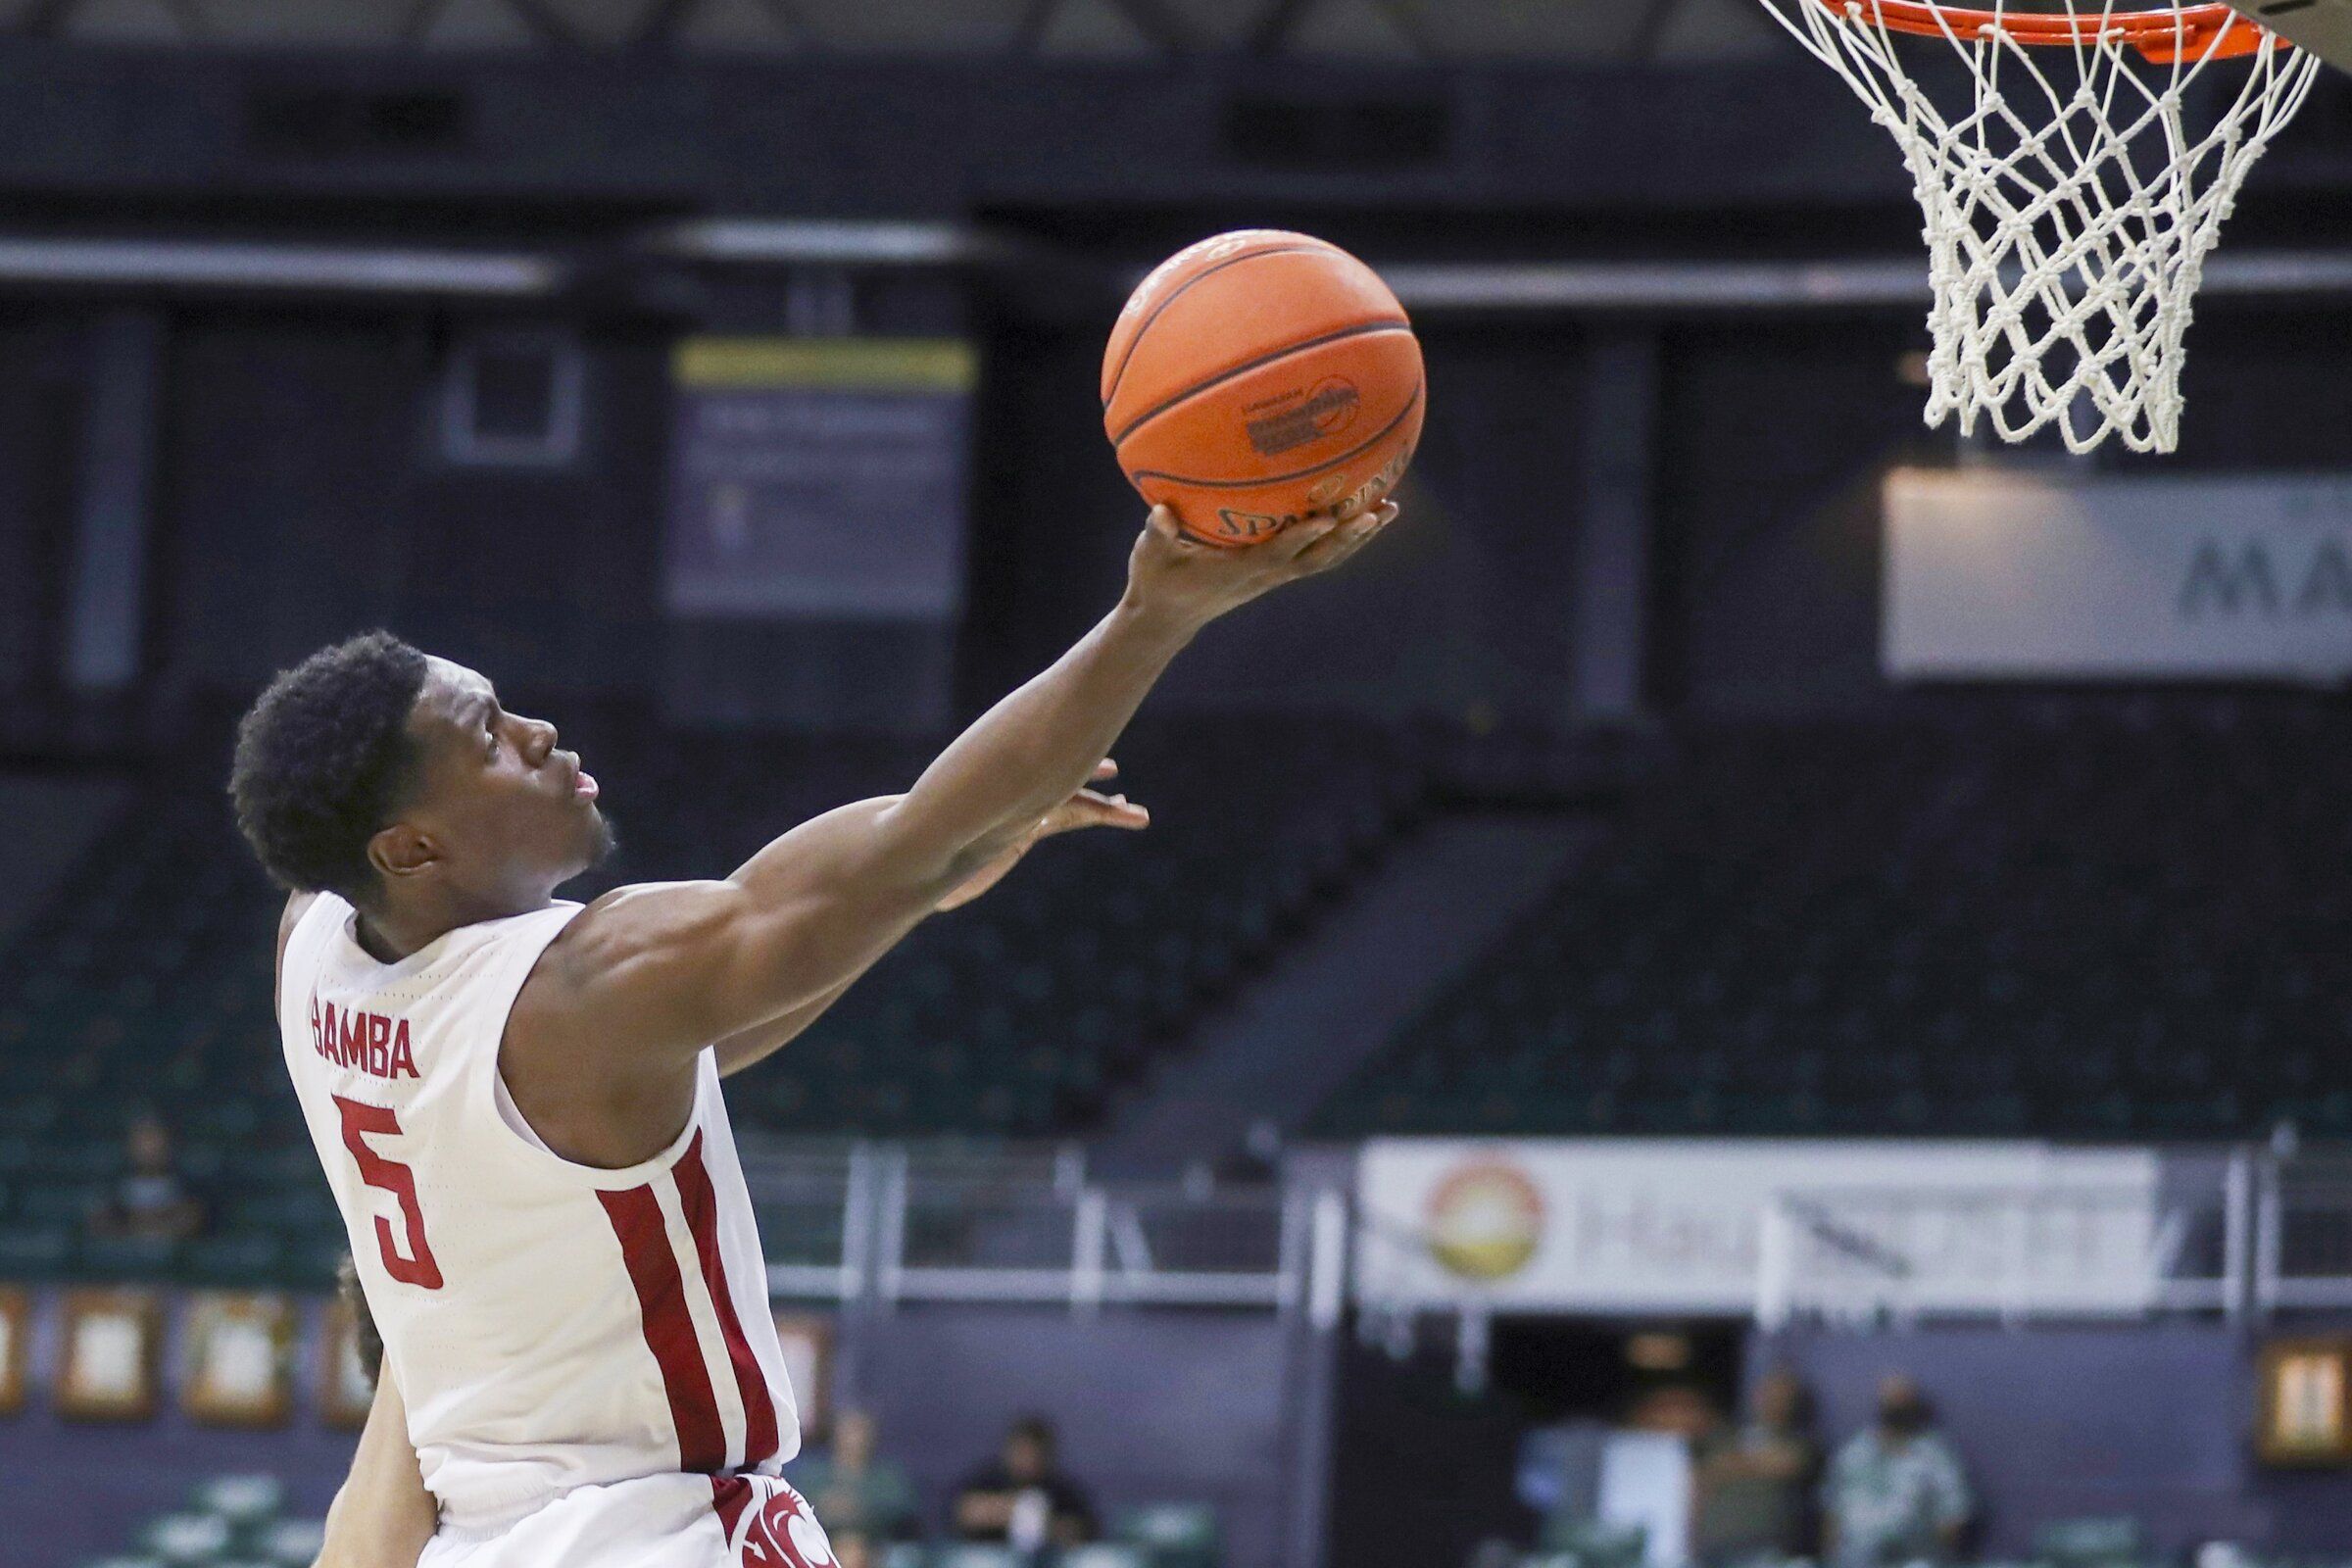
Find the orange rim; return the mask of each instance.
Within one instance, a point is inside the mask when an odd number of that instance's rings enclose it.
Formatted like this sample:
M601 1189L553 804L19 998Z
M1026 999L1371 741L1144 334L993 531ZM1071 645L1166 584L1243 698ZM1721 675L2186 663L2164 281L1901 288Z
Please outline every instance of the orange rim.
M2161 65L2204 58L2228 58L2257 53L2269 35L2265 28L2223 4L2206 4L2149 11L2031 14L2001 13L1940 5L1932 0L1813 0L1840 17L1855 9L1888 30L1928 36L1971 38L1985 28L1996 29L2018 44L2033 46L2074 46L2110 38L2134 48L2150 61Z

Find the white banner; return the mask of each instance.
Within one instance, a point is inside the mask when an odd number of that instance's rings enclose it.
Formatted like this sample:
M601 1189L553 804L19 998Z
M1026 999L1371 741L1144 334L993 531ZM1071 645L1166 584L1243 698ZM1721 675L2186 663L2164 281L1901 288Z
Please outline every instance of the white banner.
M1985 1283L2007 1266L2065 1282L2069 1299L2085 1309L2124 1309L2147 1303L2158 1278L2158 1156L2147 1150L2067 1150L2024 1142L1850 1142L1627 1140L1494 1141L1374 1140L1358 1162L1357 1298L1374 1305L1448 1307L1472 1300L1495 1310L1608 1313L1630 1311L1745 1315L1757 1306L1766 1210L1788 1199L1831 1216L1833 1231L1848 1216L1904 1275L1904 1299L1917 1308L1981 1305Z
M2245 678L2330 679L2352 673L2352 476L2119 479L1980 470L1896 470L1886 478L1882 663L1891 677Z

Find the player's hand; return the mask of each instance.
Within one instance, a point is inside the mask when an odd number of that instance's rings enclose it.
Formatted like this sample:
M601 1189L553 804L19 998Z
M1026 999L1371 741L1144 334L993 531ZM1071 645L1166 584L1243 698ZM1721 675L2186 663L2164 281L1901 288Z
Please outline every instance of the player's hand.
M1036 844L1054 836L1084 828L1106 827L1138 832L1151 824L1148 808L1129 801L1123 793L1106 795L1091 788L1082 790L1042 818L1012 846L940 901L936 907L941 913L972 902L1000 882ZM1116 779L1119 770L1114 760L1105 758L1094 770L1093 783L1103 784Z
M1332 569L1349 559L1397 516L1398 508L1390 502L1344 520L1328 513L1305 517L1261 542L1231 549L1200 544L1184 535L1171 509L1155 507L1131 556L1128 601L1139 609L1192 630L1281 586Z

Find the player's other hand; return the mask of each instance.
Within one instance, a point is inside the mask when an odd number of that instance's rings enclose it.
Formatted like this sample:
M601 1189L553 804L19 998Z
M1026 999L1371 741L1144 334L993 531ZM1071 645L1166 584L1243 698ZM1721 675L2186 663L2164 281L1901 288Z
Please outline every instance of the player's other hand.
M1106 827L1137 832L1151 825L1148 808L1129 801L1123 793L1107 794L1091 788L1083 789L1039 820L1019 841L939 902L936 907L941 913L972 902L1002 880L1035 845L1048 838L1084 828ZM1116 779L1119 770L1114 760L1106 759L1096 766L1091 782L1104 785Z
M1166 507L1154 508L1131 557L1127 604L1190 631L1282 585L1330 570L1349 559L1397 516L1398 508L1391 502L1343 520L1327 513L1309 516L1255 544L1230 549L1200 544L1183 535L1174 513Z

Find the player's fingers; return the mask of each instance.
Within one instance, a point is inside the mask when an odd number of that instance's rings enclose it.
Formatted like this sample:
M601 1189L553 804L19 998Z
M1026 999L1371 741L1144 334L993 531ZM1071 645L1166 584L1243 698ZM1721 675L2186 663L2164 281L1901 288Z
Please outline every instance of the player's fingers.
M1300 569L1307 575L1320 574L1342 565L1362 550L1379 530L1375 528L1367 528L1334 539L1299 563Z
M1091 776L1093 782L1104 782L1117 778L1119 771L1118 765L1113 759L1105 758L1096 765Z
M1150 810L1139 804L1130 802L1124 795L1105 797L1088 790L1072 800L1069 809L1079 824L1140 829L1150 824Z
M1147 528L1170 544L1183 545L1191 543L1183 531L1177 514L1171 507L1163 504L1152 507L1147 520Z
M1295 562L1330 539L1345 526L1340 519L1328 514L1320 514L1299 520L1281 531L1275 538L1287 547L1284 559Z
M1383 508L1376 512L1364 514L1345 524L1340 525L1295 559L1295 564L1304 570L1317 571L1328 569L1346 560L1380 532L1395 515L1395 508Z

